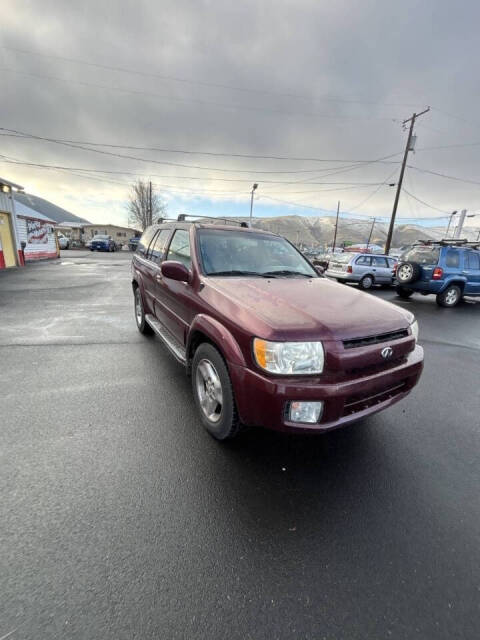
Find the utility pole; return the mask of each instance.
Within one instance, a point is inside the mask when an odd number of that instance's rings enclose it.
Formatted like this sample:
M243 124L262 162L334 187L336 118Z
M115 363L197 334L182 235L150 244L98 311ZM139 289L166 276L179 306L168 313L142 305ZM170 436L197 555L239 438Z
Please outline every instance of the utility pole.
M449 221L446 234L446 238L448 238L448 236L451 224L454 215L455 216L457 213L457 211L453 211L450 215Z
M453 236L456 239L460 238L460 234L462 230L467 212L466 208L465 210L462 210L460 215L459 220L454 233Z
M338 221L339 217L340 201L338 201L337 208L336 219L335 228L334 237L333 241L332 254L335 252L335 248L337 235Z
M404 128L408 122L410 122L410 126L400 174L391 218L385 248L385 254L389 255L393 233L397 209L401 191L408 155L408 154L412 149L412 139L415 122L418 117L430 111L430 107L429 107L418 114L414 113L411 118L407 119L403 122Z
M374 216L370 231L369 237L368 237L366 249L368 253L368 251L369 245L371 240L374 227L376 220L376 219Z
M152 183L150 180L149 185L149 224L150 226L153 222L152 200Z
M250 222L249 226L252 227L253 203L254 197L254 193L257 188L258 188L258 184L256 183L254 183L252 187L251 194L250 213Z

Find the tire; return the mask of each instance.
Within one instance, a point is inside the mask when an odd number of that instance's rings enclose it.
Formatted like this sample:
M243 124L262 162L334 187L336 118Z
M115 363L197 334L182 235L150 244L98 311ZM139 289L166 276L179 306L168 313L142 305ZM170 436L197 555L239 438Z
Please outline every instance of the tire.
M442 293L437 294L436 299L437 304L442 307L451 308L457 305L460 301L462 297L462 293L461 288L457 285L452 284L448 286Z
M374 280L373 276L369 275L365 275L360 281L359 283L359 287L363 290L367 290L371 289L374 284Z
M421 269L419 265L415 263L411 262L402 262L398 264L396 271L396 279L400 285L408 284L415 282L419 278L421 273Z
M195 352L192 364L192 387L195 403L203 425L210 435L220 441L234 438L240 432L241 428L235 403L234 393L226 364L222 356L214 346L208 343L202 343Z
M408 299L414 293L412 289L404 288L406 287L397 286L396 288L396 292L398 296L404 299Z
M145 315L143 301L140 289L137 285L134 290L134 306L135 318L138 330L144 335L151 335L154 333L152 329L145 319Z

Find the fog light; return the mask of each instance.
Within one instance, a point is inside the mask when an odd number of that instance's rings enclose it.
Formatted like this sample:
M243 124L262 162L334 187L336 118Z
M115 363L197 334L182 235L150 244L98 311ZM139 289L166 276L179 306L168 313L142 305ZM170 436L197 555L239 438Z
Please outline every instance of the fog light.
M291 401L289 408L289 421L303 423L317 423L321 416L323 409L323 402L313 402Z

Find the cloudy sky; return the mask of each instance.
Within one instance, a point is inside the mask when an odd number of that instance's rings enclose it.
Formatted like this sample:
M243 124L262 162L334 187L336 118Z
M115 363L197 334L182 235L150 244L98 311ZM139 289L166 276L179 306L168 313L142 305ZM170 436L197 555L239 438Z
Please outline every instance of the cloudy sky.
M257 181L256 215L319 214L335 210L339 199L343 213L389 216L398 175L406 137L401 121L430 106L432 110L417 121L416 154L410 154L398 216L408 219L440 217L457 208L480 212L480 118L478 29L480 10L478 2L437 0L393 2L389 0L264 0L236 2L229 0L83 0L79 3L62 0L3 0L0 30L0 63L2 82L0 117L0 175L92 221L126 223L125 203L130 183L137 177L152 181L168 203L170 215L183 211L224 215L248 214L250 185ZM480 226L480 216L471 220Z

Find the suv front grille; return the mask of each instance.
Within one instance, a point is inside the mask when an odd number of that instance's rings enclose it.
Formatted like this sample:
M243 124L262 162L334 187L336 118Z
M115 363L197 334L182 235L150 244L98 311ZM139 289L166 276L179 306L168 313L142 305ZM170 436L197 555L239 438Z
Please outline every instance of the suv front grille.
M407 329L404 329L396 331L369 337L351 339L343 341L343 345L345 349L357 348L390 341L394 340L398 340L405 337L408 337L409 334Z

